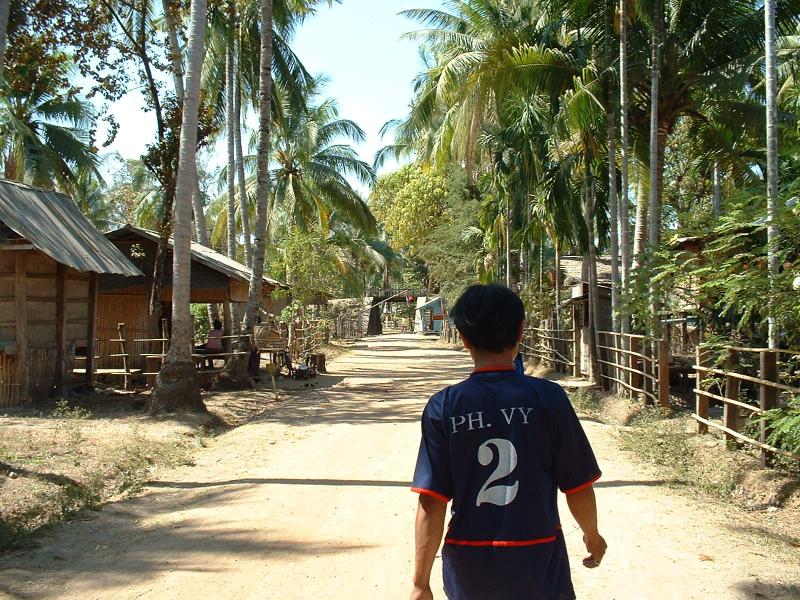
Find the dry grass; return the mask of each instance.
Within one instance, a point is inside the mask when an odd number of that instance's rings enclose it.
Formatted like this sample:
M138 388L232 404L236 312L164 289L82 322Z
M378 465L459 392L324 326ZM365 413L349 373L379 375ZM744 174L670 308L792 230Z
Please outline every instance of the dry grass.
M617 438L619 446L640 461L648 464L682 490L724 503L732 510L741 510L742 522L748 528L774 538L786 540L793 546L800 546L800 492L797 476L781 470L760 468L755 451L747 447L732 452L723 436L712 435L698 435L696 422L685 412L666 411L654 406L646 407L640 402L583 388L572 392L569 397L577 408L604 422L618 426Z
M125 394L90 394L29 408L11 409L0 415L0 551L27 545L48 526L70 518L81 510L95 508L104 502L138 493L146 481L156 479L162 470L191 463L195 450L206 444L207 436L215 434L204 427L208 418L188 415L173 418L151 417L143 413L145 396ZM208 408L230 426L237 426L271 409L280 399L262 392L245 391L210 395L205 398Z

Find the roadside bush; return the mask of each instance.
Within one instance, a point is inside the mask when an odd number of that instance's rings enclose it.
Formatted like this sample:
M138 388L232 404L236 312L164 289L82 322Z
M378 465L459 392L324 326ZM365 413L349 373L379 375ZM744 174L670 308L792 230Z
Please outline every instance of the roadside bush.
M800 455L800 396L794 396L789 402L786 409L774 409L766 412L762 415L762 419L766 422L772 433L768 436L768 442L774 446L794 454Z

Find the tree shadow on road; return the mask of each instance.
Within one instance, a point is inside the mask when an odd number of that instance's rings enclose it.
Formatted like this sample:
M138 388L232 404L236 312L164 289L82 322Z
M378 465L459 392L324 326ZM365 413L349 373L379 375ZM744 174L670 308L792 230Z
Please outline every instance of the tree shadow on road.
M239 486L221 487L194 490L188 498L185 490L154 490L132 500L107 504L102 513L84 511L69 523L52 528L50 537L41 538L41 548L5 555L0 566L0 593L18 599L60 597L68 583L72 589L84 589L92 597L104 597L105 592L139 584L164 572L223 572L241 558L256 556L265 560L281 555L317 555L351 551L369 547L322 539L306 542L283 539L263 523L254 522L252 527L246 528L203 518L207 513L229 501L228 496L242 493ZM184 513L189 505L196 517ZM237 575L231 566L231 578Z
M146 484L151 488L190 489L210 488L226 486L275 485L295 485L330 486L383 487L393 487L410 488L412 482L408 481L374 480L328 479L273 478L244 478L224 481L191 482L155 481Z
M749 580L737 584L734 588L737 593L736 597L749 600L761 599L776 600L795 600L800 597L800 588L796 585L784 583L765 582L758 580L753 581Z

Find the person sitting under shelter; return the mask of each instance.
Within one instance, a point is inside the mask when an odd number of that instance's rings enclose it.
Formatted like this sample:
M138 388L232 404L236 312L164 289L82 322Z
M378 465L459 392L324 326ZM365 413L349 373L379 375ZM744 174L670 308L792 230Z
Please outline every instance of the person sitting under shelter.
M222 337L223 337L223 325L219 319L215 319L213 322L213 328L209 332L205 343L197 346L193 349L196 354L215 354L224 352ZM207 365L209 368L213 367L213 358L208 357L206 360Z

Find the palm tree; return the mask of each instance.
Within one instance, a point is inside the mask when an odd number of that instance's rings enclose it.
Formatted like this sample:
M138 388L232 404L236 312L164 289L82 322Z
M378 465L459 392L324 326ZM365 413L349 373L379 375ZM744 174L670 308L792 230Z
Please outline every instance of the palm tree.
M630 277L631 262L629 201L629 160L630 148L628 107L629 103L628 54L628 23L629 19L628 0L619 0L619 15L620 27L619 42L620 46L619 55L620 128L620 169L621 185L619 201L619 241L621 264L621 283L623 290L626 290ZM630 318L627 311L623 311L620 317L620 330L623 334L630 330Z
M41 187L56 187L65 191L73 191L83 173L97 174L98 159L90 134L95 117L90 105L82 100L74 92L60 93L57 89L57 78L65 73L49 73L43 70L31 69L37 73L26 90L10 90L0 96L0 150L6 179L26 182Z
M207 0L192 0L187 49L188 63L181 127L180 156L177 175L175 208L173 262L172 330L170 347L157 378L150 400L149 411L154 413L184 410L208 412L201 397L191 353L193 345L193 330L190 307L192 195L194 191L192 179L196 169L196 152L201 83L200 78L204 54Z
M269 153L270 141L272 87L273 0L260 0L260 32L261 36L260 49L259 84L259 117L257 167L256 216L253 253L249 291L243 326L244 333L251 333L254 325L261 300L265 253L267 240L267 221L270 192Z
M616 143L617 139L616 116L616 80L611 49L613 40L613 22L615 2L611 0L607 0L605 12L604 43L604 55L606 74L606 102L608 173L608 180L610 215L611 235L610 241L611 269L612 331L619 332L620 283L619 252L619 230L618 211L619 203L617 189Z
M9 15L10 0L0 0L0 83L3 79L4 55L7 38L7 27Z
M182 105L184 97L184 81L183 54L178 35L179 20L176 14L178 7L174 6L171 0L162 0L162 7L167 38L167 43L171 65L175 92L178 102ZM195 187L192 202L197 240L203 246L210 247L207 227L198 176L195 172ZM211 308L212 312L216 314L216 308Z
M779 232L776 222L776 210L778 199L778 136L777 113L777 73L776 22L776 0L765 0L764 7L765 31L765 53L767 151L767 200L768 264L771 288L778 274L779 262L777 244ZM768 342L770 348L778 348L778 329L772 305L774 290L771 290L768 312Z
M302 112L285 109L275 131L272 155L275 166L273 173L275 206L288 213L290 227L306 228L314 221L326 230L330 216L334 211L367 233L375 230L375 221L365 201L346 179L352 175L367 187L375 183L375 175L372 167L359 159L354 149L342 141L362 142L366 136L358 125L349 120L340 119L335 101L328 99ZM324 82L318 81L311 86L309 93L310 99L316 96Z

